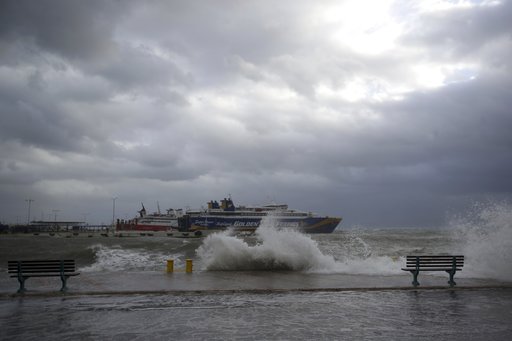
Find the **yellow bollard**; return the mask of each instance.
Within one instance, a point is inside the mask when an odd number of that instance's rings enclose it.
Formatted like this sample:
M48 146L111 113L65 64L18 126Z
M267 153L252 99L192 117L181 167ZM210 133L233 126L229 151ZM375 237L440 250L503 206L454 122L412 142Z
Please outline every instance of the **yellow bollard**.
M167 273L170 273L174 271L174 260L170 259L172 260L167 260Z
M186 273L192 273L192 270L193 266L192 259L186 259Z

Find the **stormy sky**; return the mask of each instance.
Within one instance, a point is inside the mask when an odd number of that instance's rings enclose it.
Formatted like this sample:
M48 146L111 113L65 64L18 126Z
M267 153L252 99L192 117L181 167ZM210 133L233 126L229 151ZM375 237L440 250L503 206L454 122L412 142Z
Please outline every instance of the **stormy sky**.
M199 208L211 200L231 196L237 204L289 203L290 207L344 218L343 226L439 226L477 201L512 199L512 10L511 1L340 1L220 1L41 1L7 0L0 2L0 221L6 223L27 222L28 199L33 199L30 219L85 220L89 223L111 223L113 198L117 196L115 218L133 218L143 201L149 211L170 208Z

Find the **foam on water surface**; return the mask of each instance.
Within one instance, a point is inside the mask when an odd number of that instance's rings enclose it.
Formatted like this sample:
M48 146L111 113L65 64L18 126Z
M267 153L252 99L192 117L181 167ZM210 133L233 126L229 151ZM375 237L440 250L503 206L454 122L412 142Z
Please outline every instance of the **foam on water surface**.
M335 262L334 257L322 254L315 241L299 232L288 230L277 230L270 226L262 225L256 232L257 243L249 246L248 242L227 232L214 234L207 237L197 251L199 257L205 270L291 270L295 271L325 269L332 267Z
M275 228L275 221L270 217L263 220L261 225L256 231L256 243L252 245L242 238L231 235L229 231L213 234L207 237L197 251L198 255L204 270L285 270L324 273L385 274L396 274L396 264L400 259L386 256L371 256L371 249L361 238L355 237L350 243L345 245L357 249L355 258L336 259L335 254L342 249L339 245L332 245L332 249L330 254L320 248L317 242L310 236L294 230Z
M152 271L161 270L168 259L175 259L176 265L180 265L183 261L181 255L175 255L158 251L133 248L128 249L124 248L119 245L107 246L101 244L97 244L90 247L94 252L96 259L94 263L88 266L82 268L79 270L86 272L111 271Z

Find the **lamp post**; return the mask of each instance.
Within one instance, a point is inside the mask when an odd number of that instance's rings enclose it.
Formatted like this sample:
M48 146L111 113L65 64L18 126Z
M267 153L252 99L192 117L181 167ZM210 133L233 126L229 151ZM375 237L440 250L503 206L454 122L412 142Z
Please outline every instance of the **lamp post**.
M60 210L55 209L51 211L54 213L54 222L56 225L57 218L57 214Z
M32 199L27 199L24 201L28 202L28 213L27 224L30 224L30 218L31 202L35 201Z
M60 225L57 224L57 213L61 210L53 209L52 211L54 215L54 226L55 230L60 231Z
M112 221L112 228L116 227L115 226L115 202L117 198L118 197L114 197L112 198L113 202L113 206Z
M84 213L82 214L83 216L83 222L85 226L86 224L86 219L88 214L89 216L89 213Z

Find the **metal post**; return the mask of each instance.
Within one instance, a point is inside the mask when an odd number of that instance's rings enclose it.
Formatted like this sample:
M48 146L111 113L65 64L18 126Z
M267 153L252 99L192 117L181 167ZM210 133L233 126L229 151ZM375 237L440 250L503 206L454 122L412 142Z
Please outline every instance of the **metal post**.
M116 227L115 226L115 202L117 198L118 197L114 197L112 198L113 202L113 206L112 221L112 228Z
M172 258L171 260L167 260L167 271L168 273L172 273L174 270L174 261Z
M21 264L20 260L19 262L18 260L17 265L18 274L17 272L18 278L18 280L20 284L20 288L18 289L18 293L23 293L25 290L25 284L24 286L25 280L27 278L23 277L22 271Z
M83 213L82 216L83 214L83 219L84 225L87 225L86 220L88 214L89 216L89 213Z
M55 209L53 210L52 211L54 215L54 226L55 230L60 231L60 225L57 224L57 212L58 214L59 210Z
M27 199L24 201L28 202L28 213L27 224L30 224L30 216L31 206L31 202L35 201L32 199Z
M193 262L192 259L186 259L186 273L192 273L193 266Z
M448 283L450 286L451 287L455 286L456 284L454 280L454 276L456 272L456 266L457 266L456 262L456 258L454 255L452 258L452 267L451 271L447 271L450 276Z
M419 285L419 283L417 279L418 278L419 270L419 258L417 255L416 260L416 269L413 273L413 281L412 283L414 287L420 286Z
M60 276L62 284L60 291L65 291L66 289L66 281L67 279L64 274L64 261L62 260L60 260Z

